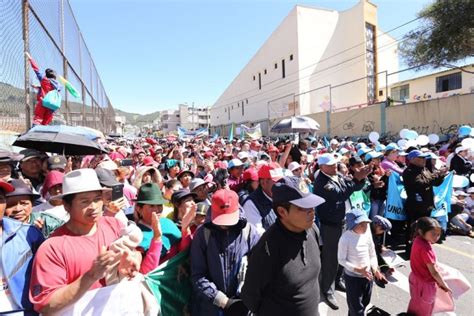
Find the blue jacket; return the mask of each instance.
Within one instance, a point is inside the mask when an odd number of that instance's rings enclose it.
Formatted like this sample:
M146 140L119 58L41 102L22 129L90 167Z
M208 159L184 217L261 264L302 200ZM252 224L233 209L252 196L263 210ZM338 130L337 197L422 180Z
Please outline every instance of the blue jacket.
M238 223L227 230L223 230L209 221L199 227L195 233L191 246L191 265L193 289L193 300L192 304L193 316L200 315L211 316L216 315L223 315L222 309L213 304L216 296L224 294L229 298L237 297L238 281L237 275L240 268L241 260L258 241L259 237L255 227L249 223L242 215ZM243 236L243 230L246 225L250 225L248 236ZM209 230L207 244L205 230Z
M315 194L325 199L325 203L318 205L316 209L318 218L321 223L327 225L342 225L345 215L346 208L345 203L353 192L361 190L366 182L364 181L351 180L344 178L341 174L337 174L338 181L335 181L320 171L314 182L314 194Z
M3 232L2 235L3 244L1 250L2 252L1 261L3 272L15 303L21 308L26 311L24 315L38 315L33 311L33 307L29 300L29 287L32 265L34 256L44 239L43 234L36 227L8 218L4 217L2 223Z

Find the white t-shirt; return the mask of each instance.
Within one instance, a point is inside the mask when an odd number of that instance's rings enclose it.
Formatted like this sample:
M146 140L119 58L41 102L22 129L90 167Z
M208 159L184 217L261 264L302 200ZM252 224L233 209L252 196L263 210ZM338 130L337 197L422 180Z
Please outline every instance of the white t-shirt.
M33 207L32 211L35 212L41 212L46 213L55 217L65 222L67 222L68 221L70 217L69 213L65 210L63 205L58 206L54 206L49 203L50 202L46 202L41 204L34 207Z

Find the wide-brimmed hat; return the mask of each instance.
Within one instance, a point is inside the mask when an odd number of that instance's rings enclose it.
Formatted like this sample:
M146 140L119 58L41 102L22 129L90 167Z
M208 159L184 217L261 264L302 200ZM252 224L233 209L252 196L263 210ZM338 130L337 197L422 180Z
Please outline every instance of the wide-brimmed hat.
M162 193L157 184L153 183L147 183L142 185L138 191L137 198L133 201L140 204L157 205L162 205L167 203L167 201L163 198Z
M103 187L101 185L94 169L85 168L83 169L78 169L70 172L65 175L63 179L63 193L59 195L54 196L50 199L61 199L68 195L86 192L98 191L111 190Z
M38 198L41 196L38 194L33 192L33 191L29 185L28 185L23 181L19 179L13 179L8 183L11 185L15 188L14 191L9 192L5 194L6 197L21 196L25 195L26 196L30 196L34 199Z
M364 222L370 223L371 221L368 217L366 212L360 209L356 208L355 208L346 213L346 220L347 230L351 230L357 225Z
M184 189L182 189L177 191L172 194L171 201L173 205L178 205L180 202L188 197L192 197L194 200L197 196L197 194L188 190Z
M10 163L19 161L24 158L24 155L15 153L7 150L1 149L0 150L0 163Z

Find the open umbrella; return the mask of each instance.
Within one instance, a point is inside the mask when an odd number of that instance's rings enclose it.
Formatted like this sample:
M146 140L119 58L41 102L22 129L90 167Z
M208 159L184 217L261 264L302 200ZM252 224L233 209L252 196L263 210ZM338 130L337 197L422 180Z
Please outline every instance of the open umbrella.
M294 116L290 118L284 119L277 123L271 128L271 132L276 133L292 133L313 132L319 130L320 125L314 120L308 117L302 116Z
M28 133L33 132L49 132L53 133L70 134L81 135L91 140L96 140L94 139L100 138L102 133L91 128L83 127L79 126L57 125L37 125L28 131Z
M13 144L13 146L34 149L45 152L57 153L67 155L92 155L106 153L106 150L101 147L100 145L89 139L85 136L77 134L72 134L57 132L35 131L31 130L17 138Z

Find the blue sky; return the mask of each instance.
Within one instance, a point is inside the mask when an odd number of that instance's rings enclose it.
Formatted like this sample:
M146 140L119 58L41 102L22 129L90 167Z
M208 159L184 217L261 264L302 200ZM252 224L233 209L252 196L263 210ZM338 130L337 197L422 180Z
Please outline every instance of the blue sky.
M302 4L337 10L345 10L356 4L358 0L308 1L262 0L183 0L179 1L143 0L70 0L72 7L107 93L114 107L130 112L145 114L160 110L177 107L179 103L195 102L196 106L212 105L240 71L296 4ZM378 20L380 29L387 31L416 17L416 13L428 4L430 0L372 0L378 7ZM392 33L397 38L418 24L413 23Z

